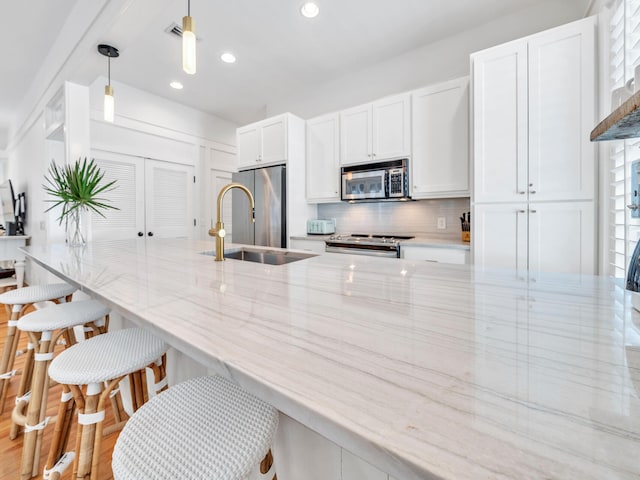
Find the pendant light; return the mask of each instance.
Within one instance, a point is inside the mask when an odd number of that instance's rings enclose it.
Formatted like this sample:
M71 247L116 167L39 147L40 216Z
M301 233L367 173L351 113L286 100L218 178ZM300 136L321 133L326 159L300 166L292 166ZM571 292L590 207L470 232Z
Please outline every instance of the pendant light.
M182 53L183 69L187 74L196 74L196 38L194 28L194 23L193 19L190 15L190 0L188 0L188 9L187 16L183 17L182 34L182 45L183 49Z
M112 57L116 59L119 55L118 49L112 46L104 44L99 44L98 49L99 53L108 57L108 83L105 87L104 106L104 120L112 123L114 122L115 108L115 104L113 92L113 89L110 83L110 61Z

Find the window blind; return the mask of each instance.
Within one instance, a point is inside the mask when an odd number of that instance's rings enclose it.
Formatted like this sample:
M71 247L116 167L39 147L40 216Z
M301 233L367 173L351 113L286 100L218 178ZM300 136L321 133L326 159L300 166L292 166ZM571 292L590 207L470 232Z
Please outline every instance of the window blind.
M640 159L640 138L631 140L610 142L610 182L609 211L610 225L609 232L610 244L609 257L610 275L619 278L625 277L629 258L640 236L640 219L631 217L631 211L625 207L631 203L631 169L633 162ZM611 7L609 31L610 35L609 65L610 92L625 85L629 79L633 78L635 66L640 64L640 0L616 0Z

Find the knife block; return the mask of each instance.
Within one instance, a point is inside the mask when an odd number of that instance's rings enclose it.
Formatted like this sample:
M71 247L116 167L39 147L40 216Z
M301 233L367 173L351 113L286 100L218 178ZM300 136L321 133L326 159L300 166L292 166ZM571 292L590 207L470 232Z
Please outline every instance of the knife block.
M462 231L461 233L461 237L462 241L466 242L470 242L470 231Z

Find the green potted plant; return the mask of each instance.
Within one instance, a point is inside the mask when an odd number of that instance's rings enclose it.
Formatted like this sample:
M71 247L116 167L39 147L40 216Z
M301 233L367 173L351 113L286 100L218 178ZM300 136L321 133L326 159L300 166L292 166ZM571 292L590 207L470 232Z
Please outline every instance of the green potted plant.
M87 238L88 220L88 212L94 212L104 217L103 210L116 209L108 200L99 196L115 188L115 180L108 182L104 181L104 174L98 167L94 159L88 160L78 159L75 163L61 166L52 161L45 179L46 183L42 185L48 195L55 197L46 201L54 203L46 211L62 206L62 210L58 220L60 225L64 220L68 245L73 246L84 245Z

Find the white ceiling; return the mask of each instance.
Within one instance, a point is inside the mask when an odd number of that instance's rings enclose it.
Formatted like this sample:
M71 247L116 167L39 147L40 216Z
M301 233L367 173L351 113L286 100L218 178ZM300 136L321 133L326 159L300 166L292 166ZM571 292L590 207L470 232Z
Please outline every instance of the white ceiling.
M179 39L163 32L173 21L180 24L187 7L187 0L159 0L143 15L131 5L143 0L119 1L127 7L102 35L102 41L120 48L122 56L112 61L112 79L217 115L240 124L255 120L268 104L293 92L298 92L362 69L421 46L540 2L540 0L317 0L321 13L316 19L306 19L298 13L303 0L191 0L191 13L195 21L198 38L198 73L192 77L181 71L181 45ZM3 1L0 11L6 22L0 33L2 49L3 74L0 78L0 123L10 117L20 102L66 18L78 0ZM76 77L87 83L101 75L106 75L106 62L95 50L85 53L86 59ZM221 63L218 57L228 49L239 58L235 65ZM167 86L171 80L180 80L186 87L181 91L174 91ZM565 3L572 3L584 10L589 0L556 0Z

